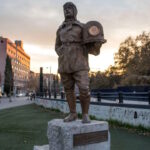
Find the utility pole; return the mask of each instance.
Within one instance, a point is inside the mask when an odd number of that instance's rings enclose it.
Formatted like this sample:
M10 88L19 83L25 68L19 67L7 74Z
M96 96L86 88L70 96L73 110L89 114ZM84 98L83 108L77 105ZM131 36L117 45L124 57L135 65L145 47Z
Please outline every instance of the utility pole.
M43 67L40 67L40 96L44 97L43 96Z

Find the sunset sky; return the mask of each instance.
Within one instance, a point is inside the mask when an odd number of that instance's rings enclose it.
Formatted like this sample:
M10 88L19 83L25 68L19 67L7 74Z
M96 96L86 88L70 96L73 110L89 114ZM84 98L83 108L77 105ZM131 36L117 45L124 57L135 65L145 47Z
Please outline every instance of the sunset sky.
M40 67L44 67L44 71L47 72L49 71L47 67L51 67L52 72L57 73L57 56L54 50L55 38L56 31L58 27L64 19L63 12L63 4L68 0L0 0L0 36L8 38L12 41L17 40L22 40L24 44L24 48L26 52L30 55L31 59L31 70L38 72ZM96 56L90 56L89 61L91 70L95 71L99 70L104 71L109 65L113 64L114 53L118 51L119 45L122 42L129 36L135 36L143 32L143 31L150 32L150 0L86 0L72 0L76 5L78 9L78 20L84 23L92 20L96 20L102 23L104 29L105 39L107 39L107 43L101 47L101 55L94 57Z

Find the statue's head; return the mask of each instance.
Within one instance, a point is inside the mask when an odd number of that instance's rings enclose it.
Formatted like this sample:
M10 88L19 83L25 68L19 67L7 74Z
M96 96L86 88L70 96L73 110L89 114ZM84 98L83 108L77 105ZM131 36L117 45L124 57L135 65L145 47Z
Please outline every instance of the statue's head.
M65 20L76 20L77 13L77 9L75 5L71 2L68 2L63 5L64 11Z

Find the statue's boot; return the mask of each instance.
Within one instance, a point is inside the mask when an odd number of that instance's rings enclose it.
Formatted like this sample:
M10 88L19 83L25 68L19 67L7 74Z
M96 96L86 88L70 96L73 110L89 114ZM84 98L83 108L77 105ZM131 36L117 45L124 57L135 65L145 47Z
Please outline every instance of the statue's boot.
M78 117L76 111L76 98L74 92L69 92L71 93L66 93L66 98L69 106L70 112L70 114L66 117L64 118L64 122L70 122L76 120Z
M90 102L90 95L85 95L87 96L82 95L80 96L80 100L82 111L82 123L90 123L91 122L89 117L88 113Z

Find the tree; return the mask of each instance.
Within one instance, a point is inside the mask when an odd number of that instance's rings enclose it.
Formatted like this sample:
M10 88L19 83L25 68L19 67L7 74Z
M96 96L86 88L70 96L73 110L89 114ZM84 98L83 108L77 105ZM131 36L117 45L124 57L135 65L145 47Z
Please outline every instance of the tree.
M97 89L110 88L110 83L109 78L104 74L106 73L102 72L98 71L99 72L91 73L90 74L90 88L93 89Z
M120 47L118 51L115 55L115 67L118 74L124 74L126 71L128 67L129 65L130 67L130 61L134 58L135 52L136 47L134 39L133 39L130 37L128 38L123 42L120 45Z
M122 85L145 85L150 82L150 77L149 79L150 73L149 61L150 59L150 33L147 33L143 32L143 33L139 35L135 38L134 39L130 37L120 44L120 47L118 53L115 54L115 65L116 71L119 75L119 72L122 76L121 86Z
M91 89L102 88L111 88L116 87L121 85L122 86L131 85L129 86L136 85L150 85L150 67L149 63L150 57L150 33L147 33L143 32L143 33L135 37L136 38L129 37L124 41L121 43L118 51L115 55L114 59L115 61L115 65L109 67L105 72L101 72L91 73L90 76L90 85Z
M41 66L40 71L40 92L42 96L43 94L43 68Z
M105 75L106 75L109 81L109 86L110 88L114 88L118 86L116 85L119 85L122 78L122 74L121 76L120 73L119 74L116 67L111 65L111 67L110 65L106 71L105 70Z
M11 60L8 55L6 58L5 73L4 88L4 92L8 95L6 96L10 96L12 91L13 91L13 74L12 69Z
M27 83L27 87L29 91L38 91L39 85L39 78L36 76L31 76L31 74Z

